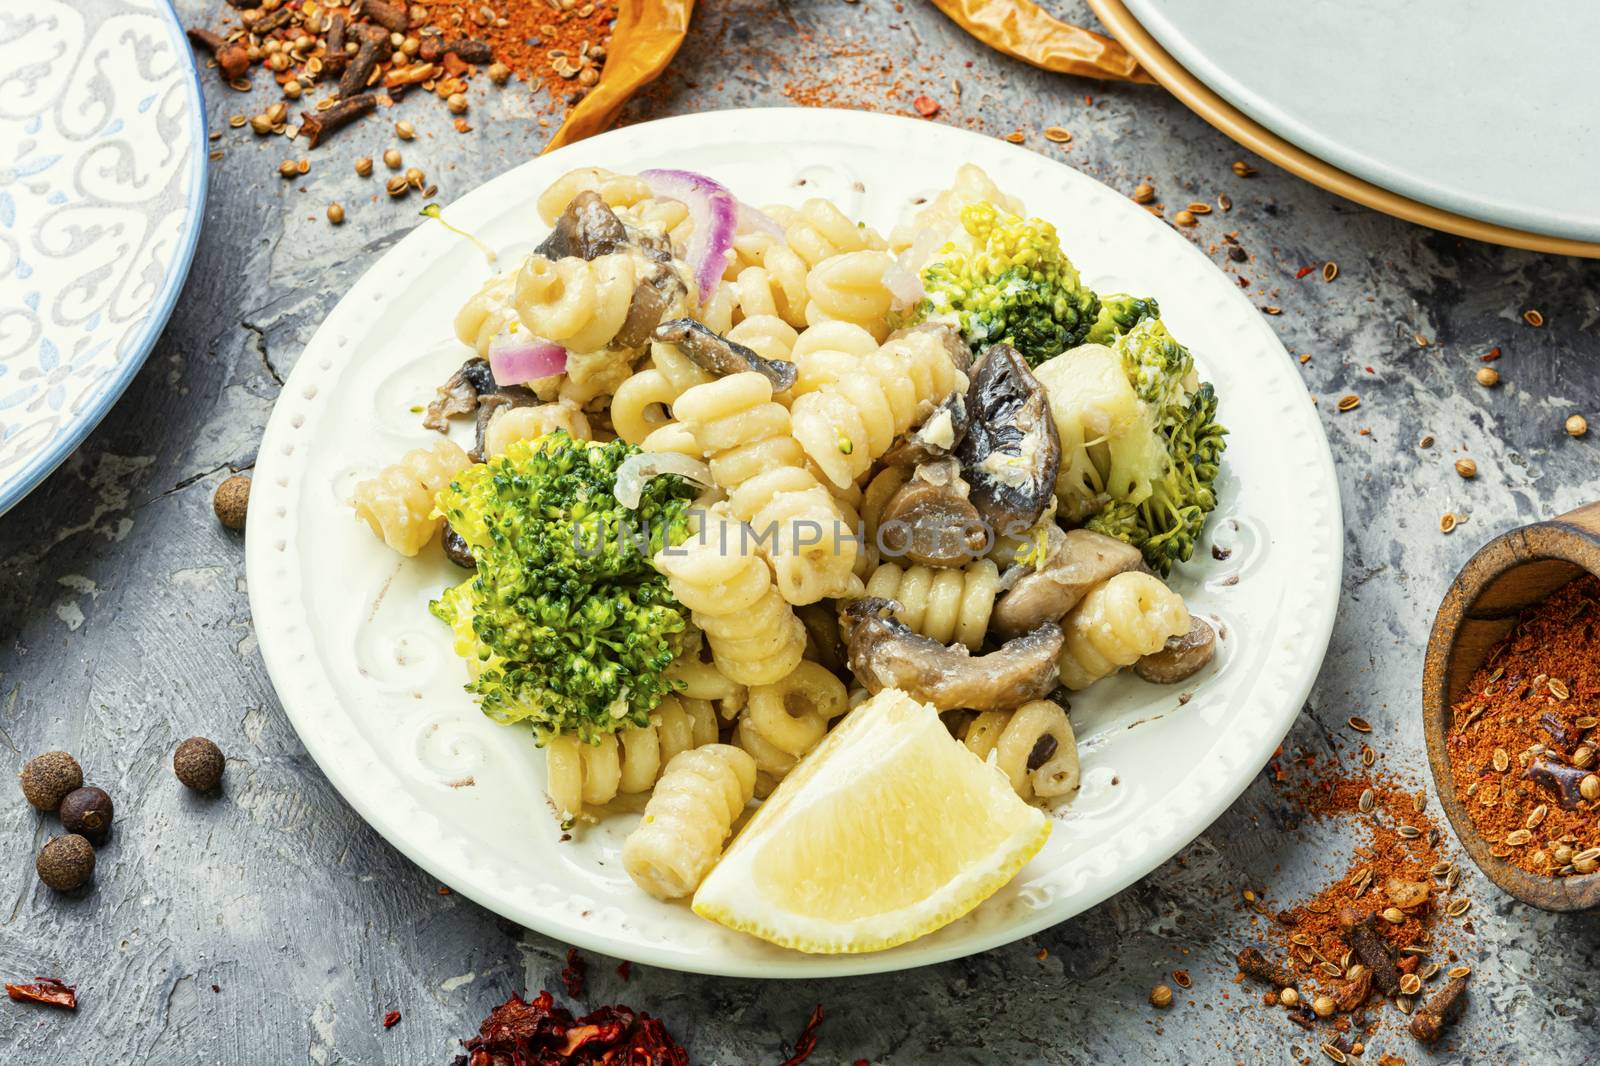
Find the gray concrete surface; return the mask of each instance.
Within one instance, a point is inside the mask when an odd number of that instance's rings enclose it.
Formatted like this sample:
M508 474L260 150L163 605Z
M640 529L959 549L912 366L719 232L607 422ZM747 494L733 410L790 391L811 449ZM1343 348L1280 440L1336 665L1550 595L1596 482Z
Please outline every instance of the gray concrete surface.
M363 824L312 764L278 707L255 646L243 578L241 541L211 518L211 490L230 469L247 469L281 383L322 317L375 256L416 223L416 205L374 200L349 163L390 143L376 123L345 133L314 153L310 177L286 184L273 172L289 146L225 128L242 99L206 80L211 128L222 131L198 257L177 312L138 380L86 444L0 527L0 764L9 774L38 749L70 748L119 806L94 890L62 898L37 885L30 860L52 828L14 795L0 806L0 975L58 975L78 985L83 1005L75 1016L0 1002L0 1061L18 1064L444 1064L487 1009L514 989L555 987L565 947L448 895ZM923 4L707 3L670 74L626 111L627 122L716 107L785 104L785 86L819 86L840 103L904 110L918 91L944 102L942 117L1000 135L1021 128L1030 144L1126 191L1148 178L1171 209L1226 192L1235 205L1189 233L1204 248L1233 228L1253 259L1236 265L1291 353L1307 353L1305 387L1320 398L1346 501L1346 592L1331 649L1289 750L1351 751L1346 716L1365 714L1388 768L1422 785L1425 767L1417 707L1421 657L1435 605L1453 571L1492 533L1593 499L1600 432L1573 441L1561 424L1575 410L1600 421L1600 264L1540 257L1432 234L1344 202L1258 161L1259 175L1241 180L1228 167L1244 153L1160 90L1050 77L988 53ZM1340 868L1323 829L1308 828L1264 774L1212 828L1147 879L1077 919L1001 950L916 972L822 983L714 980L637 967L625 987L608 959L591 957L591 1001L622 998L667 1019L700 1063L777 1064L815 1002L829 1012L814 1063L1323 1062L1312 1040L1233 982L1232 954L1251 934L1237 894L1248 886L1288 900ZM1455 943L1477 970L1469 1012L1449 1042L1430 1055L1409 1042L1390 1011L1364 1062L1386 1051L1415 1062L1593 1062L1600 921L1535 912L1502 896L1469 869L1474 931ZM525 93L474 90L476 135L458 136L428 100L403 105L424 134L405 151L452 198L538 150L544 136ZM214 737L233 757L225 796L199 799L177 788L168 768L173 743L196 732ZM1146 1006L1149 987L1182 966L1195 982L1165 1014ZM1490 391L1473 383L1479 355L1498 345L1504 384ZM1294 273L1328 259L1341 265L1336 283ZM1050 124L1073 131L1070 149L1045 144L1037 131ZM321 217L328 200L344 202L350 221L336 230ZM1363 397L1356 413L1335 415L1331 402L1348 391ZM1447 509L1470 517L1451 537L1436 530ZM1464 453L1482 472L1467 483L1450 466ZM221 4L178 0L193 20ZM1536 331L1519 318L1532 305L1549 321ZM379 1019L392 1008L405 1018L386 1032Z

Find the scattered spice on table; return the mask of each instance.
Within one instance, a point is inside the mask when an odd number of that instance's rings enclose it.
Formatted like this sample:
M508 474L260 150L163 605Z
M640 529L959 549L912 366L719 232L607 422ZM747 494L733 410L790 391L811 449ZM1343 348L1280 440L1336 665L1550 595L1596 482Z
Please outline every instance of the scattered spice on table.
M602 1007L578 1019L568 1010L555 1005L551 993L543 991L529 1003L515 994L488 1015L475 1036L464 1042L466 1053L455 1058L453 1066L511 1066L522 1063L537 1063L543 1066L575 1066L603 1062L627 1063L631 1066L689 1066L688 1054L659 1020L621 1004Z
M1588 574L1564 586L1520 616L1504 640L1492 650L1472 680L1470 694L1453 706L1447 746L1457 797L1495 855L1530 873L1566 876L1593 873L1600 868L1600 718L1600 579Z
M30 1002L59 1007L68 1010L77 1010L76 986L67 985L57 978L36 977L33 983L6 983L5 989L9 999L18 1002Z
M818 1038L818 1031L823 1019L823 1007L818 1003L810 1014L800 1034L795 1041L793 1053L779 1065L782 1066L799 1066L806 1061L815 1049Z
M627 961L622 961L616 968L616 972L619 978L625 983L629 981L631 977L631 962Z
M386 1030L392 1028L400 1022L402 1018L401 1012L397 1010L391 1010L386 1012L382 1020L383 1026Z

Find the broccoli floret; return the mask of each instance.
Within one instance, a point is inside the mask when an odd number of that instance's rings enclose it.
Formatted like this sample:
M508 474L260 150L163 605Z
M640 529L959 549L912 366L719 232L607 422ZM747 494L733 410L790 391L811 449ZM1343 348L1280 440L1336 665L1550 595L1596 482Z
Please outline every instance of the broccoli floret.
M937 319L956 324L975 351L997 342L1009 343L1033 366L1083 341L1099 311L1098 297L1081 282L1077 271L1062 252L1054 226L1042 219L1025 219L1004 212L991 203L978 202L961 209L960 224L971 239L971 248L950 244L921 271L925 295L913 320Z
M1117 339L1145 319L1159 318L1160 311L1156 299L1148 297L1137 297L1125 294L1100 296L1100 309L1096 319L1085 338L1085 343L1113 344Z
M527 721L540 743L557 734L574 734L586 741L631 725L644 725L671 685L663 673L691 637L688 612L672 598L665 578L650 564L654 551L685 539L691 486L674 475L655 477L646 484L638 508L625 508L613 495L618 467L639 450L619 440L604 444L577 441L560 431L534 440L514 443L504 455L467 469L439 496L438 508L473 551L476 574L429 605L433 613L452 627L473 675L467 686L487 714L503 722Z
M1115 340L1113 346L1122 360L1124 369L1140 400L1155 407L1161 414L1160 421L1165 425L1184 419L1189 396L1197 386L1192 355L1183 345L1176 341L1159 318L1143 318Z
M1177 408L1168 408L1173 420L1157 431L1166 446L1167 461L1161 475L1151 480L1151 493L1141 501L1113 500L1087 522L1086 527L1138 546L1152 569L1165 576L1175 563L1191 559L1207 517L1217 504L1214 486L1224 448L1226 429L1216 422L1217 399L1211 383L1203 383Z

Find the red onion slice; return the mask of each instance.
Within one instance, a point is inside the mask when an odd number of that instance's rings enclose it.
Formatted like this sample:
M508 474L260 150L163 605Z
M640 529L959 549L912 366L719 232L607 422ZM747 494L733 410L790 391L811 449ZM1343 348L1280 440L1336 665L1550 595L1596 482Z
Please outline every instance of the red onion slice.
M707 177L688 171L669 169L651 169L638 175L649 187L654 195L680 201L688 207L693 227L686 251L686 258L697 286L699 299L703 304L714 293L721 280L738 226L740 204L727 188Z
M567 353L563 347L532 335L518 323L513 323L491 340L488 351L488 357L493 378L501 386L517 385L563 373L566 367Z

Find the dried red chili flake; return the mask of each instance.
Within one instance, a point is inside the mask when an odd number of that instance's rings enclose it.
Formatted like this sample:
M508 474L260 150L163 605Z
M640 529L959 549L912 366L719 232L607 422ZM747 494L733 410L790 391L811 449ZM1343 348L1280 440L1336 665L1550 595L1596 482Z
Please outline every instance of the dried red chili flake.
M587 964L575 948L569 948L566 955L566 965L560 976L569 998L576 1000L582 1000L586 993Z
M396 1010L390 1010L383 1016L383 1025L385 1029L390 1029L400 1022L402 1016L400 1011Z
M617 966L616 971L620 979L624 982L628 982L631 977L631 962L624 961Z
M938 101L926 95L918 95L912 102L915 109L921 117L932 118L939 113L941 106Z
M75 1010L77 1006L75 986L70 986L55 978L36 977L33 984L5 984L5 990L10 999L19 1002L32 1002L60 1007L69 1010Z
M479 1035L465 1042L467 1054L457 1057L453 1066L592 1066L603 1063L615 1066L688 1066L688 1055L659 1020L622 1005L605 1006L577 1020L569 1010L555 1006L551 994L545 990L529 1003L516 994L491 1012L480 1027Z
M1479 357L1481 362L1488 363L1498 360L1501 356L1501 348L1496 346L1487 353Z
M813 1009L804 1027L795 1042L793 1054L779 1066L799 1066L807 1060L816 1047L818 1037L817 1032L823 1019L823 1008L819 1003Z
M1297 271L1295 275L1296 279L1301 279L1312 273L1313 269L1311 266L1304 266Z

